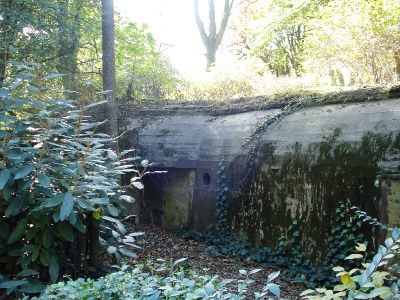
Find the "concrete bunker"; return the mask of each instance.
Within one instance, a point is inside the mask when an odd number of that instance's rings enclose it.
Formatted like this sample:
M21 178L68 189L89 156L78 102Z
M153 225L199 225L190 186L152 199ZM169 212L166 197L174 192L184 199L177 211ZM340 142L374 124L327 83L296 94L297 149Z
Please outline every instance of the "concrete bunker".
M307 107L292 113L270 124L266 130L260 130L260 125L280 113L282 109L259 110L215 116L198 109L142 112L141 117L123 117L121 129L126 132L135 131L135 139L124 140L125 147L139 150L139 155L158 163L157 168L169 172L144 178L145 189L142 195L140 213L143 220L151 221L171 229L185 228L190 230L206 232L215 222L216 197L219 163L225 161L228 191L228 217L231 231L234 236L247 240L253 245L274 246L278 238L290 225L296 219L302 232L301 243L311 259L318 261L321 256L321 248L316 245L323 245L336 208L340 201L358 206L383 222L393 225L398 224L400 193L396 192L400 170L400 99L389 100L354 104Z

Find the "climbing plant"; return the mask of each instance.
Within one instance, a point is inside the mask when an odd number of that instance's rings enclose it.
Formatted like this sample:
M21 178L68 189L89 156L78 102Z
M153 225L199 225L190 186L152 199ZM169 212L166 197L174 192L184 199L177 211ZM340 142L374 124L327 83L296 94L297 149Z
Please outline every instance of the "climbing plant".
M243 147L253 141L253 144L248 155L247 161L248 167L247 172L242 181L244 182L250 175L253 169L254 161L256 157L261 143L261 139L262 135L266 132L269 127L278 122L283 118L303 108L307 103L307 101L299 99L301 100L291 100L283 107L282 111L268 117L264 120L258 124L253 132L245 142L242 146Z
M84 114L90 107L102 104L103 101L87 105L83 102L63 99L52 84L52 80L61 76L57 74L43 75L40 65L32 63L14 65L16 72L0 90L0 215L0 288L7 288L7 292L38 292L43 288L43 283L54 282L64 274L68 274L74 277L90 275L95 278L99 273L99 254L101 245L109 253L115 255L118 259L121 255L136 256L126 247L133 244L136 233L129 234L117 217L123 208L123 202L134 202L133 198L126 194L126 187L120 185L119 175L129 172L137 173L133 185L140 187L139 179L146 172L139 172L135 166L140 157L129 157L130 150L118 154L105 146L115 142L105 134L97 133L95 128L103 122L93 122ZM99 237L100 228L115 237L112 245Z

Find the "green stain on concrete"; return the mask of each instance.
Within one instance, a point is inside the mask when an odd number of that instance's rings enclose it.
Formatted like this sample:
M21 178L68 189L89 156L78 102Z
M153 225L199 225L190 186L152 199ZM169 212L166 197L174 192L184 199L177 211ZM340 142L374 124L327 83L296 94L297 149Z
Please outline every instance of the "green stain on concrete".
M301 244L304 252L313 261L320 262L326 252L325 241L335 221L335 210L341 202L346 202L359 207L374 217L378 217L380 213L380 187L375 184L380 172L378 162L383 159L388 150L398 147L397 143L400 139L398 135L394 138L390 135L366 133L360 142L354 143L339 140L341 129L336 129L330 134L323 138L320 143L304 147L300 144L296 143L290 151L284 155L276 155L273 145L264 145L260 150L255 162L252 176L247 183L243 184L240 194L230 200L230 215L236 217L231 219L233 230L237 235L247 237L252 244L273 247L277 246L278 237L292 224L292 219L297 219L301 237Z

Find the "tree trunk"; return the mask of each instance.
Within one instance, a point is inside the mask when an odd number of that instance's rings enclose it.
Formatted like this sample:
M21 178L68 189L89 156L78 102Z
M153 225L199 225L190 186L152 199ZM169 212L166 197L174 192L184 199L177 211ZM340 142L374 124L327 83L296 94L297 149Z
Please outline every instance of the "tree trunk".
M395 70L396 80L398 83L400 80L400 50L396 50L398 51L394 51L395 66Z
M118 134L117 108L116 104L115 89L116 85L115 80L115 61L114 38L114 4L113 0L102 0L102 36L103 40L102 45L103 54L102 58L103 68L103 91L110 91L105 94L105 99L109 101L105 106L105 114L108 120L107 133L113 138L117 138ZM117 143L115 147L117 149Z
M7 69L7 65L11 58L8 49L9 45L13 42L14 36L19 32L15 29L18 28L17 22L12 18L11 13L16 8L11 0L2 0L0 6L0 15L3 17L0 19L0 23L1 41L2 45L0 48L0 87L2 87L4 82L6 78Z
M80 34L80 18L78 13L73 18L69 17L70 13L69 1L59 3L60 10L58 13L59 47L58 52L59 59L57 65L57 71L61 74L69 74L62 78L63 82L63 89L77 91L77 80L76 75L78 72L78 54ZM74 93L70 95L75 98L76 94Z
M206 33L203 21L202 21L199 13L198 0L194 0L194 12L196 24L200 34L203 43L206 49L206 58L207 60L206 71L209 71L211 66L215 65L216 59L216 53L222 41L227 25L230 14L232 10L234 0L225 0L224 10L222 18L220 24L218 33L217 30L215 15L215 7L214 0L209 0L209 15L208 19L209 23L209 30L208 34Z
M99 223L96 219L91 216L89 216L89 222L87 226L87 233L89 241L89 257L88 266L94 269L89 270L90 274L91 274L90 278L97 279L99 275L99 256L100 248L99 237L100 239L99 230Z

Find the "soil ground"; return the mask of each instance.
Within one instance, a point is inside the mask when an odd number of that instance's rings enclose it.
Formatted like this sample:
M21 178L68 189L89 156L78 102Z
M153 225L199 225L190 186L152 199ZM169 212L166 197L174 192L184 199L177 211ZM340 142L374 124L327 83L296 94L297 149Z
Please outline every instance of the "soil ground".
M145 234L137 237L136 244L142 248L134 250L138 257L135 259L125 257L121 263L131 265L142 264L146 266L147 262L151 260L156 265L161 263L161 261L175 261L182 258L188 258L184 263L188 269L195 270L197 274L208 274L212 276L218 275L219 279L232 279L236 280L245 279L244 275L240 274L239 270L243 270L250 271L256 269L263 269L252 277L255 281L249 286L249 290L246 294L246 299L254 299L254 292L260 292L266 283L267 276L277 270L263 264L257 263L250 260L240 260L237 258L220 254L211 254L207 249L208 247L200 242L185 238L182 233L166 230L160 227L153 225L130 225L129 232L144 232ZM286 280L279 276L273 282L279 285L281 290L281 299L300 299L299 294L308 288L291 280ZM229 285L230 292L237 294L237 284L234 282Z

